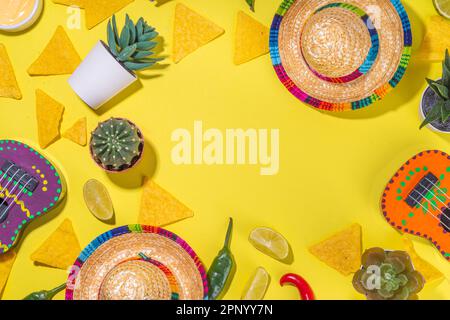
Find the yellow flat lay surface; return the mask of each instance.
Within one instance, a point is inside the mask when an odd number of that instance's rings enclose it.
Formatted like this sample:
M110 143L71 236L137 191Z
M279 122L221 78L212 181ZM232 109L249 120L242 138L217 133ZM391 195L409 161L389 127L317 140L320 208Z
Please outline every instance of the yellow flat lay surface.
M82 117L87 117L88 132L92 131L98 122L113 116L128 118L139 126L147 141L144 159L139 167L124 174L106 174L91 160L88 147L82 147L66 139L57 140L43 152L59 166L67 181L68 191L67 198L60 208L30 225L17 250L17 258L2 297L6 299L20 299L33 291L53 288L66 280L67 274L64 270L34 265L29 257L66 218L70 219L81 246L85 246L98 235L116 226L137 223L140 205L142 176L151 177L194 212L195 216L165 227L187 240L208 267L223 244L229 215L233 217L235 226L231 248L237 263L236 275L225 299L239 299L249 278L257 267L264 267L272 277L266 299L299 299L294 287L280 287L278 281L282 275L289 272L298 273L308 280L318 299L364 299L352 287L351 276L344 276L310 254L307 248L356 222L362 226L363 249L378 246L389 249L404 249L401 235L386 223L379 209L381 194L386 183L403 162L417 152L427 149L440 149L449 153L450 135L438 134L426 129L419 131L418 106L427 76L433 79L440 77L441 64L425 64L413 59L403 80L384 100L358 112L334 114L321 113L296 100L278 80L268 54L239 66L233 65L233 50L235 23L238 11L242 10L269 27L280 0L257 0L255 13L251 13L244 0L185 0L181 2L224 29L225 34L191 54L175 65L169 57L156 68L143 72L138 83L133 85L97 112L92 111L76 95L66 82L69 76L29 77L27 69L45 47L58 25L63 25L82 60L99 39L106 40L106 20L91 30L86 30L83 10L80 29L71 29L78 13L71 8L46 0L42 17L32 29L16 34L0 34L0 43L5 44L23 95L22 100L0 98L1 121L0 137L24 140L38 148L35 100L35 91L38 87L65 106L61 133ZM186 127L192 135L195 120L203 121L203 129L216 128L223 132L230 128L280 129L280 168L276 175L268 176L260 175L260 165L175 165L170 154L175 143L170 140L173 130ZM164 46L163 55L170 55L173 45L172 32L176 0L165 2L157 7L149 0L136 0L116 14L121 27L125 12L135 21L142 15L161 34ZM252 229L261 226L271 227L284 235L292 247L294 262L290 265L283 264L259 252L246 240ZM93 177L107 186L115 208L115 224L107 224L94 218L85 205L83 198L83 184ZM440 282L428 284L419 295L421 299L450 299L450 264L429 244L422 239L412 238L418 254L439 269L448 278ZM414 42L413 52L417 50L423 37L427 20L436 13L431 0L403 0L412 23ZM61 292L56 298L63 299Z

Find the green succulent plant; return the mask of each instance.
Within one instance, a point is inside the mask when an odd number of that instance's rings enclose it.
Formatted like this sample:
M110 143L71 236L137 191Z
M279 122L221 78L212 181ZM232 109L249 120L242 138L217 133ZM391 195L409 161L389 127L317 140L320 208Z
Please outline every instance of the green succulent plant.
M125 24L120 34L118 30L115 15L108 21L107 32L108 45L112 54L113 54L117 61L121 62L128 69L134 71L142 70L151 67L163 58L154 58L150 57L155 53L151 51L157 46L158 42L153 41L158 35L154 28L148 25L141 16L135 25L127 13Z
M429 86L434 92L438 96L438 100L428 113L425 118L420 127L421 128L439 119L442 123L446 123L450 117L450 57L447 49L445 53L445 58L442 64L442 78L439 80L431 80L427 78L426 80Z
M136 126L128 120L119 118L112 118L99 124L96 129L92 132L90 144L91 153L94 160L103 168L110 171L121 171L129 168L133 166L141 156L144 144L142 134Z
M403 251L386 251L381 248L372 248L365 251L362 257L362 268L354 274L353 285L358 292L366 295L367 299L372 300L408 300L417 299L417 293L423 288L425 281L422 275L414 269L409 254Z

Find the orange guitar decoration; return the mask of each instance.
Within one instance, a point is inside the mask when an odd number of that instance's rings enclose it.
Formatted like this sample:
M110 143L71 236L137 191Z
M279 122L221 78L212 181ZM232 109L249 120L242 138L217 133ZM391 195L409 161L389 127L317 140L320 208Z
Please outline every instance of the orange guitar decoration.
M381 204L384 217L392 226L405 233L416 235L431 241L443 256L450 261L450 196L449 192L450 184L450 156L442 151L433 150L421 152L405 163L389 182L383 194Z

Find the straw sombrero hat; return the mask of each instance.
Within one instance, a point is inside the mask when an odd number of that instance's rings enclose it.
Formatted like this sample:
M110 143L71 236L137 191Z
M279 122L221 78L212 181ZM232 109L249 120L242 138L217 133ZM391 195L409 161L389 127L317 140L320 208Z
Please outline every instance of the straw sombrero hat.
M403 76L410 59L412 40L410 24L406 11L399 0L284 0L276 13L272 24L270 36L270 52L274 68L280 80L292 94L302 101L320 109L332 111L355 110L369 105L385 96L387 92L396 86Z
M208 288L205 269L197 256L187 243L176 235L162 228L139 225L130 225L117 228L100 235L83 250L71 269L67 283L66 300L178 300L207 299Z

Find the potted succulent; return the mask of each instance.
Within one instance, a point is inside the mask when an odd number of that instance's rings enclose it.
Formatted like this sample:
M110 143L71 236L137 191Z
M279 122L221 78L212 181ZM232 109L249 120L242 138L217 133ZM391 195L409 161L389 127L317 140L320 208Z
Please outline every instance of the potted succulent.
M446 133L450 133L450 120L449 122L450 114L450 57L447 49L446 51L444 60L442 63L442 78L437 80L426 79L428 83L428 87L424 92L421 100L420 109L420 114L423 120L420 129L428 125L432 130Z
M142 157L144 146L144 139L142 133L138 127L129 120L121 118L111 118L99 124L96 129L92 132L90 142L90 152L93 159L100 167L106 171L113 173L121 172L130 169L136 165Z
M162 58L150 57L154 54L151 50L157 46L157 42L153 41L158 35L154 28L148 25L141 16L135 25L127 14L124 28L119 33L115 16L108 22L107 29L107 33L108 45L101 41L98 42L71 76L68 81L70 85L80 98L93 109L97 109L106 102L137 80L136 71L142 70L151 67Z
M362 257L362 265L360 270L356 272L353 278L353 286L359 292L365 295L368 300L414 300L418 299L417 294L423 288L425 281L423 277L419 272L415 270L408 253L404 251L387 251L381 248L372 248L365 251Z

